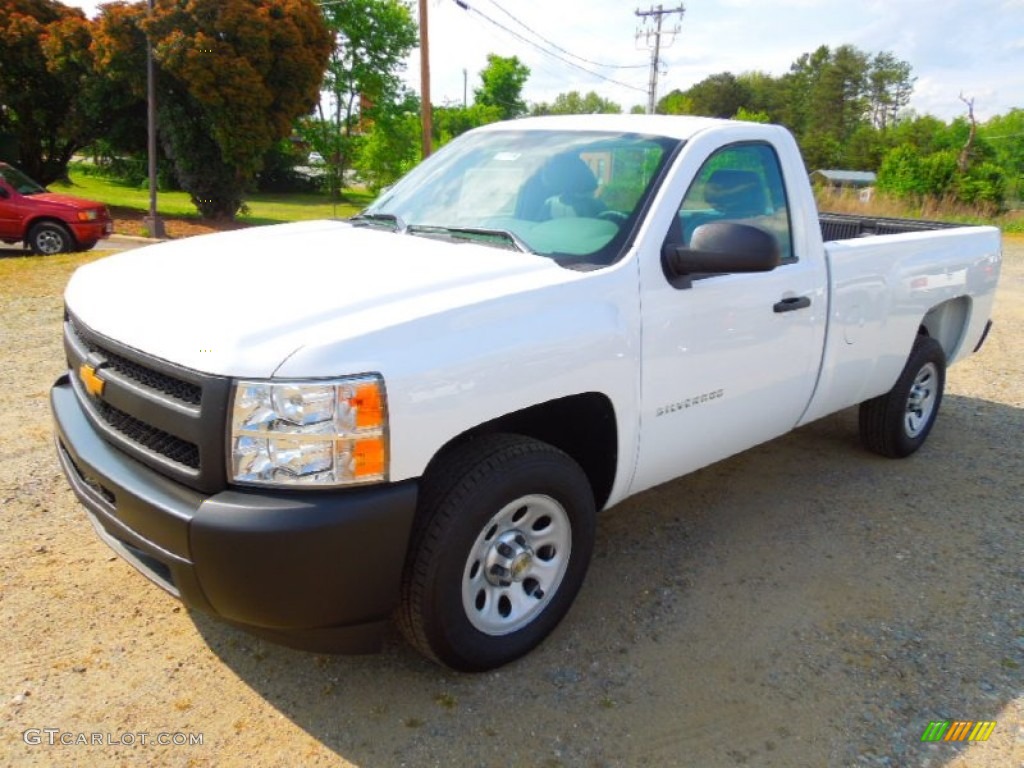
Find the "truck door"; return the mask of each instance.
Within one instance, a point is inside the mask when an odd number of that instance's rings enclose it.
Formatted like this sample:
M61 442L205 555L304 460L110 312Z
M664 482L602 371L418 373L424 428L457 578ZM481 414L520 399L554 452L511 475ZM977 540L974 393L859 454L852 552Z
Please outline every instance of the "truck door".
M652 242L641 255L641 291L643 314L640 447L631 492L639 491L783 434L795 426L813 394L822 351L826 316L826 271L822 254L799 253L804 238L794 238L793 219L805 224L807 220L791 211L778 157L771 143L741 142L716 150L701 164L678 204L664 234L665 244L687 245L696 228L708 222L729 220L764 228L778 239L783 263L772 271L760 273L696 275L689 286L673 286L661 268L660 243Z

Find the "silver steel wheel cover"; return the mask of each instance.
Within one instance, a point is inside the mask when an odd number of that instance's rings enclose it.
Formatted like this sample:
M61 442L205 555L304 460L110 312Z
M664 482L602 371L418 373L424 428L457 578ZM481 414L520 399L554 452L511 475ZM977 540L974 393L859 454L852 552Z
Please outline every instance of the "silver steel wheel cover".
M44 230L38 234L35 239L35 243L38 249L44 253L48 254L52 254L60 252L64 245L63 238L57 233L51 230Z
M535 494L521 497L505 506L483 527L472 546L464 567L462 581L462 601L466 617L477 630L491 636L508 635L526 626L539 616L554 597L564 578L571 555L572 531L568 515L561 503L546 495Z
M925 428L928 423L935 408L939 375L937 366L933 363L928 363L919 370L910 389L907 401L904 422L906 434L912 438L916 438Z

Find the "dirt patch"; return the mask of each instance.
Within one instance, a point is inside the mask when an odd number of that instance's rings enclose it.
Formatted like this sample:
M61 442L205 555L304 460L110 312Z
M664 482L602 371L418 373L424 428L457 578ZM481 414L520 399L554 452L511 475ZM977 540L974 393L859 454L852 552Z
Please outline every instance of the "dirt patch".
M57 468L52 442L47 388L61 371L60 294L71 268L93 255L39 260L29 281L8 271L0 282L2 365L0 372L0 609L3 663L0 667L0 763L23 765L323 766L911 766L1004 768L1024 764L1024 623L1021 594L1024 583L1024 376L1024 241L1009 241L992 336L981 353L951 370L941 417L924 450L906 461L889 461L864 453L857 444L854 410L837 414L730 460L635 497L602 516L592 570L569 617L537 652L499 671L474 676L453 674L422 660L393 633L381 655L331 658L285 650L185 610L99 542ZM992 738L980 744L920 742L930 720L995 720ZM4 269L22 268L32 260L11 259Z
M176 217L163 216L167 236L174 239L209 233L243 228L252 225L239 221L217 221L184 216ZM114 230L116 234L136 236L150 236L144 221L146 214L137 210L126 208L110 207L110 212L114 222Z

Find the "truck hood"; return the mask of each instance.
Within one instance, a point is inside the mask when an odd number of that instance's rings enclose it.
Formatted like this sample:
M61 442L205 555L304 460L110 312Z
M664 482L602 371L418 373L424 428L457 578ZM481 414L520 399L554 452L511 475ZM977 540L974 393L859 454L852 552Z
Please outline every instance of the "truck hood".
M123 344L171 362L211 374L256 377L269 377L285 360L306 345L339 342L410 321L501 296L572 279L574 275L544 257L465 242L452 242L358 227L335 221L317 221L247 229L161 244L118 254L81 267L72 277L65 292L66 307L86 326Z

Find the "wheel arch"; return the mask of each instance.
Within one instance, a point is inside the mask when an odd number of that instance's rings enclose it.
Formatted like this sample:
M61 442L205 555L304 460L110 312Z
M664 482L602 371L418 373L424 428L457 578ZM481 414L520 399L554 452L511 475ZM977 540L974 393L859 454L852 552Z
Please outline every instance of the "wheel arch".
M921 322L918 333L934 339L940 344L948 362L956 357L963 342L969 325L971 310L971 299L966 295L942 302L928 310Z
M34 228L40 224L53 224L62 228L69 236L73 245L77 247L80 243L72 227L66 222L58 217L47 214L42 214L29 219L26 223L24 231L24 240L27 241Z
M595 392L588 392L552 400L501 416L472 428L449 440L434 456L428 464L424 473L429 474L453 448L484 434L505 433L522 435L550 444L563 451L579 464L587 477L594 495L595 509L601 509L609 498L615 478L618 461L618 435L614 407L606 395Z

